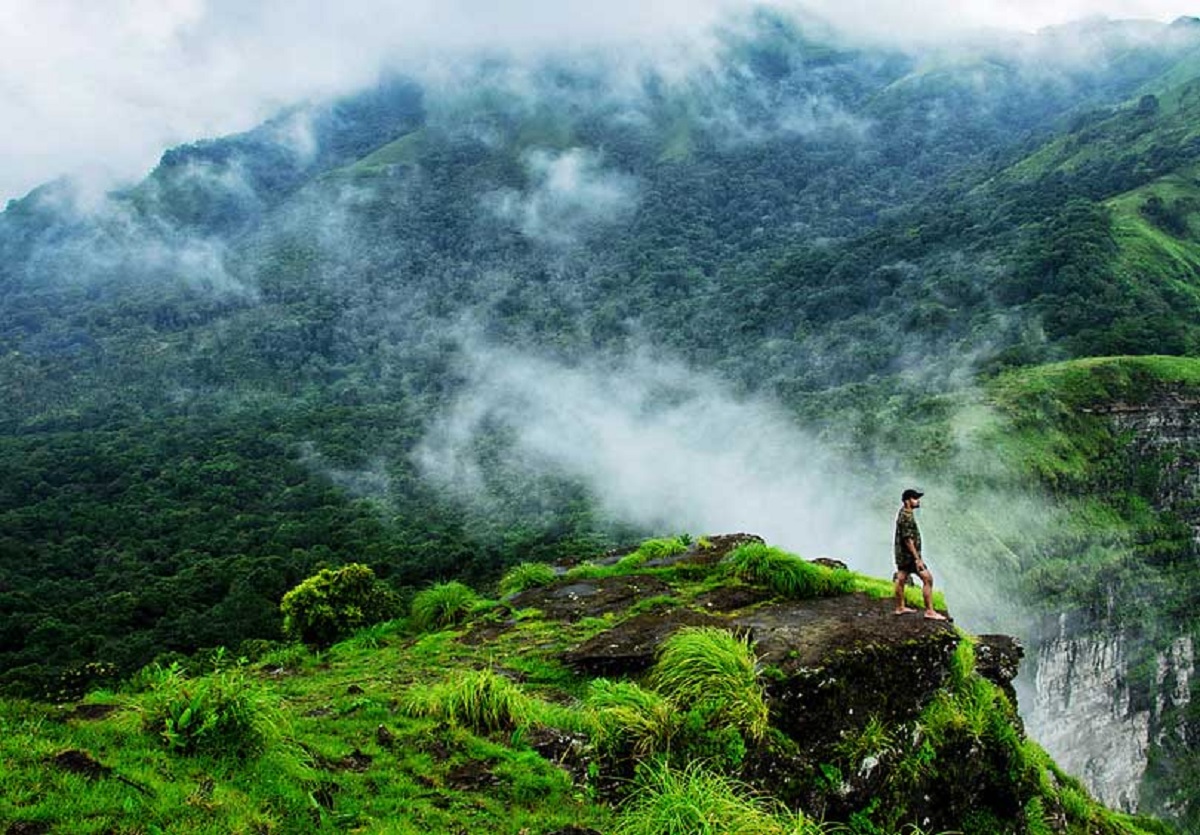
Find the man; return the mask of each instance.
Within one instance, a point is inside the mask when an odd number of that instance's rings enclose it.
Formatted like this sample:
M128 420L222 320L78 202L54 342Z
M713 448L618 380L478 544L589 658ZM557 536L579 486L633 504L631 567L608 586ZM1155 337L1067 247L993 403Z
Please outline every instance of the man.
M925 607L924 618L932 620L947 620L946 616L934 610L932 603L933 589L933 577L924 562L921 551L921 534L914 515L914 510L920 507L922 492L911 488L902 492L902 504L896 520L894 539L894 553L897 570L895 577L895 614L900 615L917 611L905 604L905 588L912 573L921 578L923 585L923 595Z

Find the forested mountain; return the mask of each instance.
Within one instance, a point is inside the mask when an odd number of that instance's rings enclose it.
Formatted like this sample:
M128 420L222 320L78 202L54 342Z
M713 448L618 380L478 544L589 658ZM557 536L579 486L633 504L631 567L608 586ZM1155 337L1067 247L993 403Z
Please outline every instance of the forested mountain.
M143 182L97 197L57 181L9 203L0 225L0 683L11 694L51 695L110 672L129 673L157 656L280 636L279 598L318 567L363 561L403 594L438 577L487 581L516 561L595 553L637 535L691 523L669 512L621 513L598 482L526 440L521 414L558 411L579 426L575 372L610 381L602 396L638 416L667 414L681 433L712 403L767 402L866 484L892 494L898 474L952 485L962 494L1012 481L959 454L961 408L999 373L1042 363L1105 355L1200 355L1200 23L1087 22L1010 40L982 38L921 53L857 45L820 27L764 10L732 23L703 55L560 54L531 59L487 55L436 78L390 74L371 89L334 101L301 103L247 133L171 148ZM1173 561L1195 546L1142 504L1112 509L1115 527L1162 531ZM1010 545L1025 568L1098 543L1066 537ZM651 458L656 451L618 433L611 444ZM1101 478L1071 482L1071 490L1126 487ZM1082 587L1103 593L1099 574Z

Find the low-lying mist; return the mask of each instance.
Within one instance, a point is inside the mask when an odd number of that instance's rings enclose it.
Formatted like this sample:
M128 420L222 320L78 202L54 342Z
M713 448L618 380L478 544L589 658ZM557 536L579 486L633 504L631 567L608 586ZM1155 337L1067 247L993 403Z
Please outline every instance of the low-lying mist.
M1054 513L1033 489L1027 494L955 487L961 468L971 468L974 453L964 450L955 468L918 478L902 451L875 456L870 466L803 427L782 405L763 395L743 395L726 381L648 349L621 358L599 357L575 365L468 339L462 352L465 384L455 401L435 422L415 453L424 474L462 500L485 509L495 506L488 485L480 440L501 432L509 442L499 464L508 478L521 480L548 474L582 482L609 519L663 535L750 532L807 558L831 556L864 573L888 578L892 571L892 524L902 489L917 483L929 494L921 519L931 566L953 612L976 627L1016 629L1031 622L1010 592L1021 566L1017 550L1032 548L1052 527Z

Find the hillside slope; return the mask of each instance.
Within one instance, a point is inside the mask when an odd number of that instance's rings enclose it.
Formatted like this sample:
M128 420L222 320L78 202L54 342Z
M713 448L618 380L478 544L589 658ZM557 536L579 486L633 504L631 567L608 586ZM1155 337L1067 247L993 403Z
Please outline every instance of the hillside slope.
M653 540L630 552L542 577L534 584L499 603L478 601L443 610L446 618L426 624L415 604L411 620L374 626L316 655L296 646L273 650L249 666L218 655L212 672L146 671L122 692L97 692L70 710L3 702L3 788L0 817L8 832L279 831L585 833L662 833L682 831L829 832L841 821L857 832L917 831L1134 833L1169 830L1103 810L1023 735L1009 689L1020 651L1000 637L972 639L944 623L891 615L890 583L808 563L739 534L705 540ZM445 585L427 593L446 598Z

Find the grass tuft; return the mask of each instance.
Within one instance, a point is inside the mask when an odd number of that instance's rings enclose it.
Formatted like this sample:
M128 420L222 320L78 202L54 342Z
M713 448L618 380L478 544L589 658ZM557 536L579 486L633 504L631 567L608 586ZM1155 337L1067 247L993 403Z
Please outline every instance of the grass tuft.
M506 731L537 724L541 703L527 695L513 682L490 669L458 672L431 688L411 691L400 707L407 715L437 719L452 725L466 726L479 732Z
M504 596L515 594L529 589L547 585L557 579L553 568L545 563L525 562L511 568L501 579L498 586L499 595Z
M770 801L757 796L744 783L709 771L694 762L681 769L673 769L660 760L640 767L633 792L616 822L612 835L819 835L826 829L801 814L787 812Z
M760 740L768 728L768 711L763 690L758 680L757 661L747 639L739 639L723 629L708 627L683 628L664 641L659 651L659 656L650 676L651 685L669 699L684 709L697 708Z
M412 600L410 623L417 631L422 632L445 628L461 623L481 602L481 598L469 587L459 581L453 581L435 585L416 594Z
M765 586L778 595L790 599L803 599L851 593L855 587L854 575L850 572L813 564L783 550L759 543L747 543L732 551L722 562L723 569L729 575L750 583Z
M628 754L640 758L668 750L672 739L679 727L680 716L675 706L659 693L645 689L632 682L610 680L601 678L592 681L585 705L595 716L597 743L601 749L611 754Z

